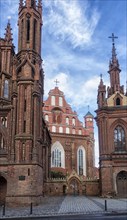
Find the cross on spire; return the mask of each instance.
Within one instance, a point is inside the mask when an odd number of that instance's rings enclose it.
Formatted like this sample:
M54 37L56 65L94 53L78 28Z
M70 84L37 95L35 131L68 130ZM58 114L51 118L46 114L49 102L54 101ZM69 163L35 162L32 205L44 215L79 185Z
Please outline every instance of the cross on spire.
M54 82L56 83L56 86L57 88L57 84L60 82L56 79Z
M100 77L101 81L102 80L102 76L103 76L101 72Z
M116 52L115 43L114 44L115 41L113 40L119 37L115 36L114 37L114 33L111 34L113 35L108 37L112 39L112 62L114 62L115 61L116 63L116 54L117 56Z
M113 35L108 37L112 39L112 43L114 44L114 39L118 38L116 35L115 37L113 32L112 34Z

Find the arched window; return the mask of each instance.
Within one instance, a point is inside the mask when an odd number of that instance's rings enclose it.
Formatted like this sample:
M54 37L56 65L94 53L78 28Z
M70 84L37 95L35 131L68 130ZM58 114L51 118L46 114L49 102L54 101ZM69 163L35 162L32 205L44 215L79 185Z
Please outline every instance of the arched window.
M0 149L5 149L5 142L3 137L1 132L0 135Z
M62 108L63 104L63 98L61 97L59 97L59 106L61 106Z
M44 120L49 121L49 117L46 113L45 118L46 119Z
M2 124L6 127L7 127L7 117L1 117Z
M120 105L120 98L118 98L120 97L116 98L116 105Z
M4 96L5 98L9 98L9 81L6 79L4 83Z
M56 141L52 146L51 151L51 167L60 167L65 168L65 153L63 147L60 143L61 142Z
M67 126L66 131L66 133L69 134L70 132L70 130Z
M51 96L51 105L55 106L55 96Z
M66 124L69 125L69 117L66 117Z
M86 177L86 155L85 150L83 146L81 146L78 148L77 155L77 169L78 175L85 175Z
M72 125L75 126L75 118L72 118Z
M75 128L72 129L72 134L75 134Z
M59 127L59 133L63 133L63 127Z
M56 132L56 127L54 126L52 126L52 132Z
M123 128L121 127L123 126L117 126L114 131L114 145L115 151L121 151L125 150L125 132Z
M80 128L78 133L79 133L80 136L82 133L81 129Z

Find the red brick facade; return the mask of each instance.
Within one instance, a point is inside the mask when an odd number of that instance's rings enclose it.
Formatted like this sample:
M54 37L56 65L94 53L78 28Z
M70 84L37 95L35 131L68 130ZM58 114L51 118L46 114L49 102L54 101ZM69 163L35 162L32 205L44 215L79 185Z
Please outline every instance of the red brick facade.
M48 178L50 166L50 149L51 137L42 116L43 85L43 71L41 65L42 61L41 56L41 38L42 16L42 8L41 1L35 2L37 1L26 0L25 2L21 1L19 7L18 30L18 53L15 55L12 39L11 27L9 21L6 29L5 38L0 38L0 204L5 202L10 204L38 203L40 202L44 192L44 181Z
M99 133L99 150L100 158L99 156L100 172L100 185L101 195L108 195L127 196L127 92L124 94L124 88L120 84L120 75L121 69L120 71L118 60L116 56L115 46L113 41L112 50L112 58L109 65L109 71L108 71L110 78L110 87L107 88L107 97L106 94L106 87L103 83L102 77L98 89L98 110L96 110L97 115L96 119L98 127ZM115 35L112 35L113 40Z
M95 171L94 162L94 130L93 125L94 125L92 113L88 112L84 118L84 124L79 120L76 112L72 110L71 106L66 102L63 92L58 89L60 88L56 87L54 89L50 90L48 98L44 103L44 107L43 109L45 120L47 121L47 125L51 133L52 140L51 153L51 178L48 180L46 188L48 194L51 195L57 194L57 195L65 193L68 194L78 193L79 194L98 194L98 183ZM97 190L93 187L97 184ZM92 186L91 191L90 189L90 185Z

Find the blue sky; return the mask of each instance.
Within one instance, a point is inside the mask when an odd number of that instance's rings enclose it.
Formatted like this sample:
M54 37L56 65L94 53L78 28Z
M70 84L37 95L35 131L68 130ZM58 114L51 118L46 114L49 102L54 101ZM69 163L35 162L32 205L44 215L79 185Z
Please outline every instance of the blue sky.
M50 89L54 88L56 78L60 82L58 86L64 92L66 99L71 105L73 109L77 111L80 120L83 121L83 116L87 113L89 104L91 113L95 116L94 112L97 108L96 99L97 101L97 90L100 79L100 74L103 74L103 79L106 85L109 85L109 76L107 72L108 71L109 61L111 57L112 44L111 39L107 38L113 33L119 38L116 41L116 50L121 70L121 84L126 84L127 62L127 0L43 0L43 17L42 40L42 58L44 62L43 66L45 74L45 97L46 99ZM0 29L1 31L0 36L3 37L5 32L6 25L9 17L11 23L13 34L13 40L17 50L17 36L18 30L17 26L18 10L18 0L0 0ZM96 122L95 125L95 132L96 146L95 150L96 166L98 163L98 146Z

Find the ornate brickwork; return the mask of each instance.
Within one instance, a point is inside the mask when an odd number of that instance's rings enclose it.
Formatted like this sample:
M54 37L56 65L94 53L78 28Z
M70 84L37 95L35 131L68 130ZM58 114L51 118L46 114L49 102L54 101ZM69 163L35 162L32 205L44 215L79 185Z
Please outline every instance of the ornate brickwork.
M97 100L98 104L98 108L96 111L97 115L96 119L98 127L99 135L99 150L100 158L99 156L100 170L100 186L101 186L100 190L102 195L106 195L108 194L122 196L127 196L127 177L126 179L127 173L127 93L124 93L124 87L120 85L120 72L119 63L116 54L114 39L115 38L113 33L111 37L113 41L112 48L112 58L109 65L109 71L108 71L110 78L110 85L107 89L107 98L106 95L106 87L103 83L102 77L98 89L98 95Z
M5 202L10 204L17 203L39 203L43 195L44 189L43 185L49 174L50 160L50 148L51 138L42 115L43 87L43 70L41 66L42 61L41 56L41 38L42 16L42 8L41 1L26 0L25 2L20 0L18 23L19 32L18 45L18 53L15 55L12 38L10 22L8 22L6 30L5 37L0 39L0 182L3 182L0 189L4 192L0 198L1 203Z

